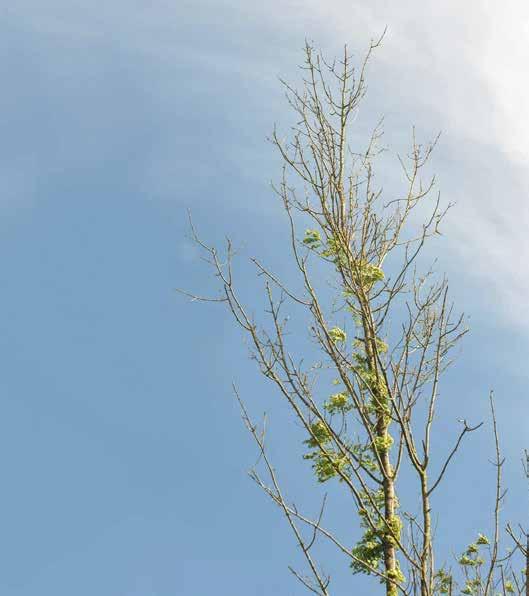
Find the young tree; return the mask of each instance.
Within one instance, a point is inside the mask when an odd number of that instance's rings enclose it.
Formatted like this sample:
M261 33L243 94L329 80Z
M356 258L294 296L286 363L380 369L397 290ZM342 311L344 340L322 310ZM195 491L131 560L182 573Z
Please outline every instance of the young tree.
M252 469L251 477L281 509L306 560L311 576L292 571L310 592L330 595L329 579L321 570L312 548L317 536L326 539L348 560L353 573L371 574L388 596L412 594L455 594L457 582L449 568L435 568L431 497L441 483L465 436L478 428L463 420L455 442L438 465L432 465L432 437L441 376L450 363L450 353L466 332L462 315L457 314L448 296L448 281L431 270L417 272L418 257L429 239L437 233L446 211L434 189L434 179L421 176L436 143L421 145L414 136L408 157L400 158L405 186L386 198L375 182L375 165L380 149L381 127L376 127L362 151L350 146L350 133L357 110L366 93L366 64L380 40L371 44L364 61L355 69L346 47L341 61L328 62L308 43L305 48L304 77L300 90L283 81L287 97L297 120L289 140L283 141L275 130L271 138L283 161L283 176L274 190L283 204L290 236L290 254L303 290L296 292L256 259L252 259L264 282L269 323L259 324L250 316L237 291L232 270L232 247L228 240L226 259L200 239L192 226L193 237L205 251L222 288L220 296L212 299L191 295L195 299L225 303L250 340L261 374L272 382L306 432L306 454L320 483L338 480L356 509L361 534L355 545L349 545L323 526L322 516L311 520L285 499L264 445L264 434L251 420L241 399L243 418L259 449L268 480ZM481 533L459 559L463 594L521 593L525 584L510 572L509 559L499 560L499 510L503 495L501 487L501 458L491 397L496 445L497 492L494 513L494 536L490 540ZM321 356L310 368L299 364L288 346L284 308L288 302L303 310L309 321L307 329ZM399 496L399 476L405 467L415 478L418 502L406 503ZM331 278L332 297L324 283L325 275ZM314 533L307 539L306 528Z

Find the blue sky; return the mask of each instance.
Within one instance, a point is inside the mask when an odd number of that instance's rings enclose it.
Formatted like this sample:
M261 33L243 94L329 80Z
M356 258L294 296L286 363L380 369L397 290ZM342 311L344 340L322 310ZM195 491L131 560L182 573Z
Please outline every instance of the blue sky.
M300 560L279 514L244 474L256 455L240 421L230 388L235 380L253 413L269 412L271 450L290 495L311 507L312 474L300 461L301 435L289 425L288 413L254 369L239 332L222 308L187 303L173 289L184 286L206 294L215 287L188 236L186 209L191 208L201 235L216 244L228 233L242 249L239 280L249 299L260 285L243 259L254 254L287 275L289 270L279 249L285 223L268 185L280 165L266 139L275 121L287 125L290 117L276 77L294 78L306 36L332 55L346 42L358 54L388 24L387 40L373 60L369 73L370 89L357 126L362 133L385 113L388 145L403 150L413 123L426 138L444 131L434 162L444 198L457 203L435 250L460 308L468 314L472 331L442 389L443 418L436 442L446 450L461 415L476 421L486 417L488 390L495 388L509 491L504 518L523 521L528 507L519 461L528 436L527 372L529 283L525 263L528 250L527 87L526 81L528 8L514 0L509 12L490 3L414 2L334 2L272 0L263 7L230 0L105 2L20 0L1 9L0 180L0 345L2 405L0 420L0 594L8 596L184 596L291 595L303 593L286 568ZM488 521L492 483L490 428L485 428L468 443L435 504L449 521L440 539L446 551L460 551ZM331 562L340 594L352 584L349 571ZM347 504L337 496L331 524L347 519Z

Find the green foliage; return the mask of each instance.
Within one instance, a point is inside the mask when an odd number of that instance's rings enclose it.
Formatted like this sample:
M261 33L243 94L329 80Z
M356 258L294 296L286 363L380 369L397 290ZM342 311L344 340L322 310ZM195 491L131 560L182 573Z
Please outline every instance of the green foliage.
M369 290L376 283L384 279L384 273L380 267L371 263L361 260L357 260L352 257L347 246L344 246L341 240L334 237L329 237L325 248L319 254L323 257L331 260L340 269L348 269L351 277L357 287L365 290ZM321 240L318 232L314 230L307 230L305 236L304 243L312 247L316 248L320 246ZM346 295L354 296L354 292L345 292Z
M311 437L304 442L311 448L317 448L320 444L324 445L330 441L332 437L331 431L326 423L322 421L317 421L310 426Z
M352 554L355 559L350 565L354 573L362 573L371 574L374 569L378 571L383 555L383 545L372 530L368 530L364 534L362 538L352 550Z
M313 450L303 456L304 459L312 461L312 466L318 481L323 483L343 473L348 473L348 468L351 463L351 456L355 457L356 461L372 472L376 471L377 467L371 455L369 445L355 444L348 445L344 451L339 451L331 447L332 433L329 425L321 420L312 424L310 428L311 437L303 442ZM341 393L332 396L324 406L329 412L346 411L352 407L347 394Z
M344 413L352 409L353 405L347 392L342 392L331 395L329 398L323 405L324 408L329 414Z
M360 284L365 287L374 285L375 283L384 279L384 274L381 268L372 264L360 262L356 264L359 271Z
M384 436L377 436L374 440L374 447L376 451L380 453L389 451L394 441L391 435L388 433Z
M384 522L381 520L376 531L371 528L366 529L361 539L351 551L355 559L350 565L354 573L364 573L370 575L375 571L382 573L381 565L384 554L384 545L383 538L389 539L395 543L395 538L389 533ZM405 578L398 566L392 578L399 582L404 582ZM394 528L398 530L399 538L401 524L399 516L394 516Z
M320 253L322 257L329 258L335 263L337 267L345 267L347 264L347 253L344 249L339 240L332 237L330 237L327 242L327 247Z
M476 557L472 557L467 554L463 554L458 560L459 564L465 567L474 567L482 565L484 562L483 558L478 556Z
M367 355L365 341L358 339L353 342L352 366L351 371L355 376L361 393L365 399L365 411L376 416L378 423L381 417L385 428L383 433L372 431L375 435L373 442L349 444L347 449L356 461L372 472L378 471L376 455L389 452L394 440L386 430L390 420L389 391L384 377L374 367ZM363 535L351 551L355 559L351 565L353 573L383 573L384 547L390 544L396 546L400 539L402 524L400 517L395 515L388 519L384 519L384 491L380 489L364 495L364 508L359 511ZM313 450L303 457L311 462L316 477L319 482L325 482L334 477L350 473L351 458L331 447L332 435L328 424L320 420L311 426L311 436L305 443ZM384 279L384 273L380 268L370 263L348 259L348 253L335 238L329 238L324 249L319 253L322 257L331 258L338 268L348 266L353 283L367 291L376 283ZM354 408L351 396L345 390L330 395L323 406L328 414L345 414ZM328 330L329 338L335 343L344 344L347 340L346 331L336 326ZM311 248L319 247L321 240L319 234L313 230L307 230L304 243ZM378 356L389 351L387 343L376 337L372 349ZM398 566L391 578L400 583L406 581ZM355 292L343 291L347 298L354 297ZM340 386L341 380L337 379L333 383ZM370 498L376 505L371 504Z
M375 341L377 350L379 354L383 354L387 352L388 350L388 344L382 340L376 337Z
M388 527L384 530L386 539L387 541L395 546L400 539L402 529L403 525L401 518L397 515L393 515L388 519L386 521Z
M346 454L340 453L333 449L325 447L332 441L332 434L330 428L325 422L320 420L314 423L310 427L311 437L303 442L315 450L303 456L307 460L311 460L313 463L312 467L319 482L325 482L334 477L349 464L349 459Z
M488 539L484 534L479 533L477 539L475 543L471 543L467 548L464 554L462 554L458 560L458 562L461 566L469 568L476 568L480 566L484 563L484 559L479 555L479 550L480 546L486 545L490 544Z
M381 566L384 553L384 545L388 543L395 545L399 541L403 524L401 518L395 515L386 520L378 513L384 511L384 493L383 488L361 496L365 507L359 510L361 525L364 529L364 534L352 551L355 560L350 564L354 573L361 573L372 574L374 570L382 573ZM392 577L396 582L405 582L404 578L397 561L397 568ZM374 523L375 529L368 521L368 516Z
M391 579L392 579L398 583L404 583L405 581L405 577L403 573L400 568L400 564L398 560L396 562L396 569L392 571L388 571L387 576ZM395 594L397 593L395 590Z
M304 236L303 243L313 250L318 249L321 244L321 237L319 231L311 229L307 229Z
M375 409L380 408L384 409L389 392L384 377L371 368L366 355L363 341L356 340L354 345L358 350L352 354L352 358L355 363L352 368L355 373L361 387L369 392L373 398L371 402ZM378 351L387 351L387 344L376 337L376 344Z
M366 359L365 352L365 344L364 340L356 338L353 343L353 347L357 350L357 354L364 360ZM374 338L375 347L376 351L380 354L385 354L388 350L388 344L379 337Z
M440 569L434 576L434 593L445 594L449 594L452 586L452 576L445 571L444 569Z
M328 331L329 336L330 336L332 341L336 343L341 342L345 342L347 338L345 331L344 331L340 328L336 326L334 327Z
M458 563L463 566L471 566L475 564L475 563L470 557L466 555L462 555L458 560Z
M313 462L312 466L317 479L319 482L323 483L336 476L337 476L346 469L349 464L349 458L343 454L331 449L325 449L324 451L318 450L305 455L304 458Z
M353 358L356 363L353 369L356 375L361 390L364 390L367 394L366 404L365 409L366 413L384 417L384 423L388 424L390 420L391 409L389 401L389 392L385 380L382 375L378 374L368 366L367 359L362 353L354 353Z
M464 588L462 589L461 593L466 595L470 595L477 594L479 589L481 585L481 580L478 578L474 579L471 579L467 580L467 581Z

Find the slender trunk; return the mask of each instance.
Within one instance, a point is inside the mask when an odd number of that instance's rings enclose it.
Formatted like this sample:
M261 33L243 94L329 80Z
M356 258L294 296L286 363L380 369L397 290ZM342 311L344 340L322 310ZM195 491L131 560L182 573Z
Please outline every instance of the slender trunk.
M388 446L390 420L385 409L388 397L377 387L373 392L374 404L378 412L375 433L376 437L384 447L380 449L376 446L382 468L384 500L384 527L383 532L384 570L387 577L386 584L386 596L398 596L398 589L395 582L398 578L398 564L396 554L395 540L391 534L397 529L395 525L396 515L396 501L394 475L389 453L389 444ZM376 337L374 333L371 317L364 316L363 323L366 351L370 369L377 379L379 378L378 364L376 357ZM368 307L367 312L371 314Z
M431 558L432 551L431 520L430 512L431 510L428 494L427 475L425 470L421 476L421 492L422 502L423 524L423 542L421 556L421 596L431 596L432 592L431 582L433 574L431 567L432 563Z
M389 454L386 450L382 455L381 459L385 469L385 478L383 483L384 497L384 510L385 520L390 528L394 528L395 512L395 491L394 482L392 478L392 468L389 457ZM384 557L385 571L389 578L397 579L397 565L396 550L394 540L388 531L388 536L384 541ZM386 580L386 592L387 596L397 596L398 592L397 585L392 581ZM384 434L387 435L387 428Z
M395 530L396 508L396 503L395 486L393 476L393 470L390 459L388 447L378 452L383 468L384 514L386 526L384 530L385 534L384 541L384 565L386 575L390 578L397 579L397 563L395 541L389 529ZM388 438L388 429L389 425L385 414L380 414L377 422L376 437L382 439L384 444ZM386 592L387 596L397 596L398 592L396 584L388 579L386 582Z

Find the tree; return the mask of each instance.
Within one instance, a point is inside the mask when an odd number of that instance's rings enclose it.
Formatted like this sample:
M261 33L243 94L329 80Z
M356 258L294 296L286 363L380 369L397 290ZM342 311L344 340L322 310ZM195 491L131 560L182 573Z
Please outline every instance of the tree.
M229 240L225 257L202 241L191 224L194 240L204 249L221 286L219 297L205 298L190 294L193 299L225 303L249 339L261 374L272 382L306 432L306 459L310 461L319 483L338 481L356 509L361 534L355 545L348 545L323 526L323 512L316 520L307 517L285 499L265 447L264 433L252 420L238 395L244 420L258 447L268 480L254 468L250 475L282 511L307 562L310 576L291 570L311 593L330 595L329 581L312 554L316 537L327 539L349 562L352 572L368 574L381 583L387 596L402 594L455 594L458 584L462 594L522 593L526 583L512 569L512 554L525 548L519 538L511 555L499 558L499 510L504 494L501 484L502 464L492 395L490 400L496 450L496 491L492 539L480 534L458 559L459 577L447 567L435 568L431 497L444 478L466 435L480 427L464 421L454 443L439 464L432 465L432 436L441 377L451 362L451 352L466 332L464 320L449 299L447 278L438 276L432 268L418 273L419 257L426 244L438 231L449 206L443 207L432 176L425 181L422 176L436 143L419 144L414 131L409 156L400 159L405 186L387 199L375 181L375 166L381 150L382 128L377 125L363 150L350 147L349 137L354 117L366 91L366 65L379 40L372 43L363 62L356 69L346 47L342 59L330 63L308 43L306 47L301 90L282 81L297 122L288 141L283 141L275 129L271 138L283 161L282 181L273 187L284 208L290 236L290 256L301 280L302 292L297 292L256 259L251 259L265 282L268 322L261 325L250 316L237 291L232 270L233 249ZM310 338L319 351L319 359L307 368L289 350L284 311L287 302L304 310ZM415 477L418 501L405 504L399 496L399 480L403 468ZM324 275L331 276L331 296L326 288ZM291 183L294 178L304 187L302 193Z

